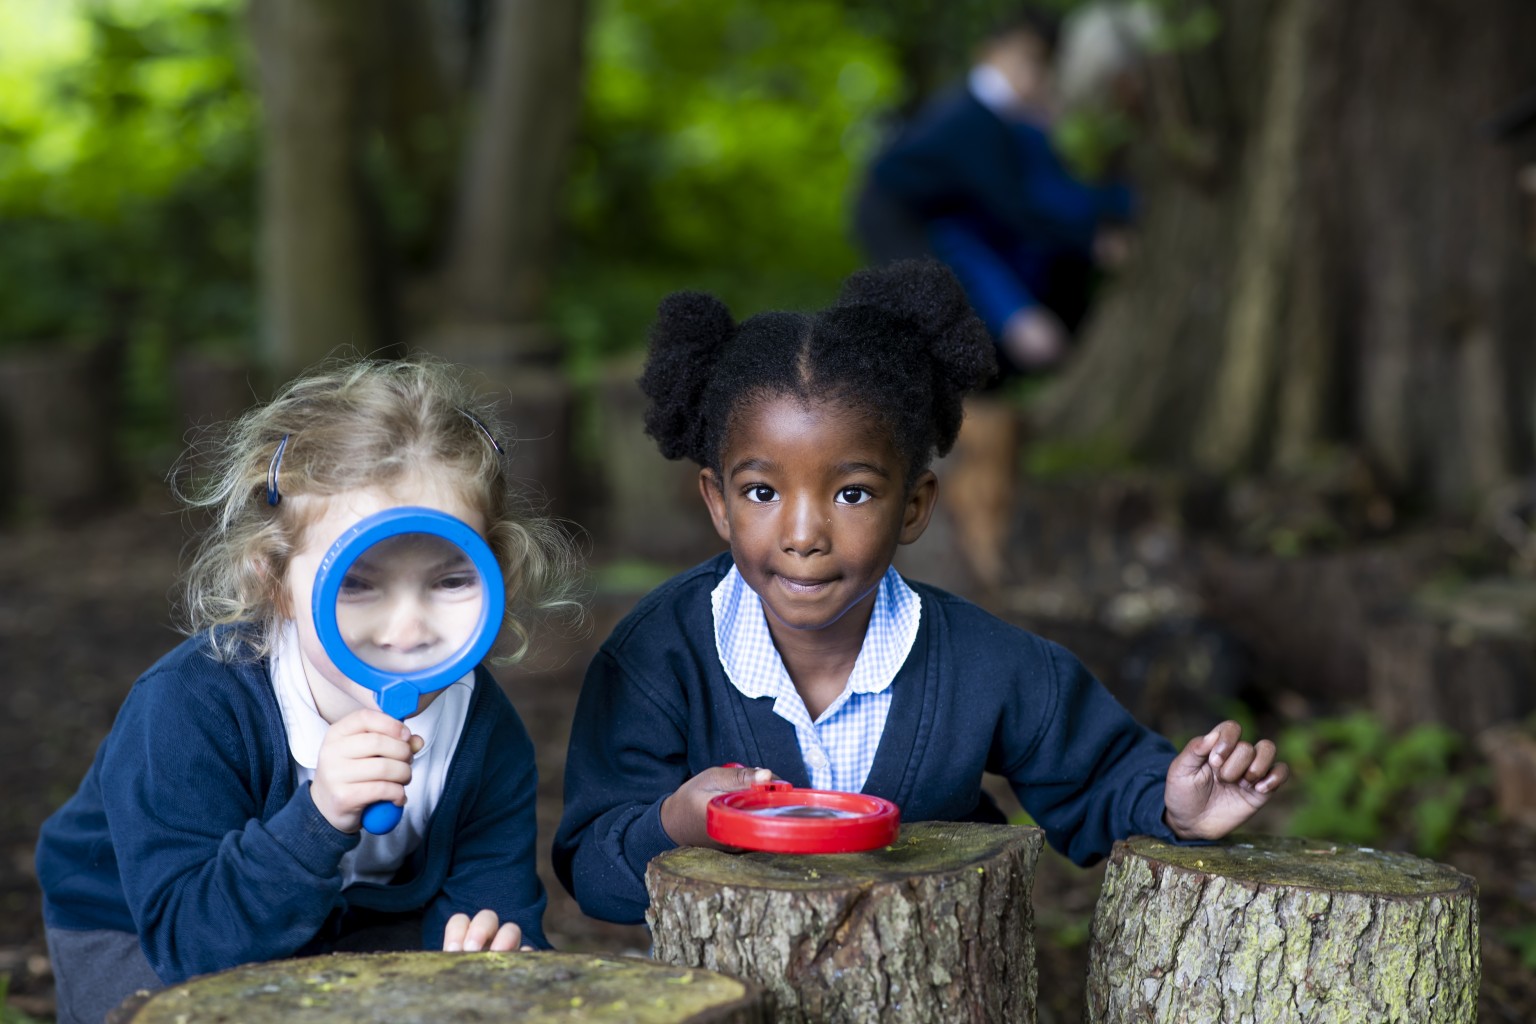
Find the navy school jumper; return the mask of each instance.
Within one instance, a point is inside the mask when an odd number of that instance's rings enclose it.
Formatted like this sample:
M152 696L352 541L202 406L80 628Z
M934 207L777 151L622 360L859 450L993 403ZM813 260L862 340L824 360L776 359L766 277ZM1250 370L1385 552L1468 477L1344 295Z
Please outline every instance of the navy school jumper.
M205 633L180 644L135 683L78 791L42 827L36 858L47 926L67 930L106 929L137 933L148 961L165 984L250 962L328 951L352 931L401 915L422 916L422 947L440 949L447 917L489 908L521 927L525 943L545 948L542 920L546 897L535 871L535 763L532 742L503 691L483 668L477 668L469 712L427 833L390 884L357 883L343 889L339 861L360 839L334 829L315 807L307 784L296 788L285 729L265 660L226 664L213 659Z
M1003 821L999 808L980 788L984 771L1004 776L1053 846L1081 865L1102 858L1116 839L1143 833L1176 842L1163 820L1165 775L1175 752L1169 742L1138 724L1069 652L936 588L908 581L922 601L921 624L911 652L895 678L892 706L864 792L895 801L905 821ZM661 827L660 804L685 781L707 768L732 762L765 767L800 788L810 785L793 726L773 713L774 698L747 699L727 680L716 649L710 594L733 564L724 553L656 588L619 624L590 665L574 719L565 772L565 809L553 848L556 874L588 915L621 923L640 923L648 903L643 874L649 859L676 846Z

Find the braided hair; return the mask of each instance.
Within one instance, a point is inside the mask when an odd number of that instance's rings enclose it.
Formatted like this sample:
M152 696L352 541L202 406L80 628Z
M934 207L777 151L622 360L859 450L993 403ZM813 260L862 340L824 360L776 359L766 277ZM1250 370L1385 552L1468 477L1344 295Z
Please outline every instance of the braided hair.
M650 334L650 354L638 384L649 400L645 429L668 459L686 458L717 472L734 417L745 407L784 395L805 402L835 401L879 419L905 463L907 485L953 446L963 417L963 396L996 374L995 347L952 272L934 260L908 260L853 273L835 304L817 313L766 311L737 324L721 300L700 292L676 292L663 299Z

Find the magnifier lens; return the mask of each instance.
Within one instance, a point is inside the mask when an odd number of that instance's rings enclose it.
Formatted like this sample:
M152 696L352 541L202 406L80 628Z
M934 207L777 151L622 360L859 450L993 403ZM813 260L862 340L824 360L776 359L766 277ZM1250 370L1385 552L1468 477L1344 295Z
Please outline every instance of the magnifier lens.
M787 805L751 809L745 812L753 815L763 817L796 818L848 819L859 817L855 812L828 807L805 804L791 804Z
M477 565L467 553L446 537L431 533L409 532L386 537L362 550L346 569L335 597L335 619L340 638L355 657L368 666L390 674L413 675L449 662L469 645L481 624L487 589Z

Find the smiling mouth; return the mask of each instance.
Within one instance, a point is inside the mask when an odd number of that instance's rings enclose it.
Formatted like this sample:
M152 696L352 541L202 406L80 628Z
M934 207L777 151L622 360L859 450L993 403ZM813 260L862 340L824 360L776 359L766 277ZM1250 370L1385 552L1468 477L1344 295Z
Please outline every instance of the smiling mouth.
M816 591L829 585L833 580L822 580L798 579L780 574L776 577L784 587L793 592L807 593Z

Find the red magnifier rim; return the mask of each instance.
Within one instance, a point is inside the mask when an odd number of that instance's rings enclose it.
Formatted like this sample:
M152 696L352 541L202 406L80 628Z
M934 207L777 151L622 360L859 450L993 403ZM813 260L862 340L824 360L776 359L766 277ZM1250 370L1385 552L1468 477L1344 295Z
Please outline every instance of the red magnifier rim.
M726 845L763 852L817 854L860 852L888 845L898 839L900 820L899 807L890 801L864 794L796 788L786 783L776 782L714 797L707 806L706 829L711 838ZM850 818L805 818L765 816L750 812L781 806L807 806L822 807L856 815Z

